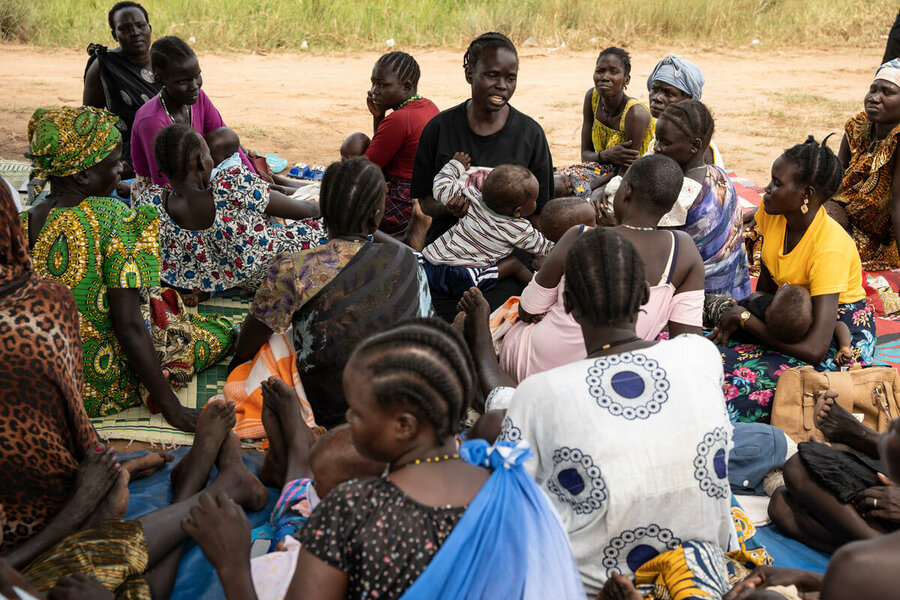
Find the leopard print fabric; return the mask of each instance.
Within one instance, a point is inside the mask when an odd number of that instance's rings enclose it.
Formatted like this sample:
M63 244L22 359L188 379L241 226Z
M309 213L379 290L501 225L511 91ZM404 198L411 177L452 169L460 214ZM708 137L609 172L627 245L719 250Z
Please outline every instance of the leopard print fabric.
M73 491L76 470L88 449L97 442L97 436L82 405L82 355L78 313L72 294L65 285L40 279L33 271L12 199L0 185L0 263L0 421L0 501L7 515L0 552L10 549L34 536L64 505Z

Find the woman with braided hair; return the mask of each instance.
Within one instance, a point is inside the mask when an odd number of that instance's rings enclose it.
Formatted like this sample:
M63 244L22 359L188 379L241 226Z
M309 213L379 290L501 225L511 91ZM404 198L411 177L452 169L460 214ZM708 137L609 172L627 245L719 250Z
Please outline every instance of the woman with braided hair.
M274 333L281 333L291 327L298 371L317 425L332 427L343 422L347 406L341 388L341 377L348 358L358 342L403 320L417 316L430 316L432 309L425 276L411 250L400 244L383 244L370 241L384 214L385 184L381 169L363 156L331 164L323 175L319 202L328 237L327 243L310 249L280 254L272 260L265 278L258 289L240 334L232 367L251 360Z
M414 160L420 136L427 122L439 112L437 106L430 100L418 94L420 68L414 57L404 52L394 51L381 56L374 65L371 77L372 86L367 94L367 106L373 117L373 136L370 143L365 143L365 136L360 133L352 134L342 146L342 158L355 156L361 153L382 169L387 183L387 193L385 213L380 229L386 233L393 235L402 234L408 226L413 210L410 188ZM354 140L362 139L363 143L354 151Z
M681 192L673 208L660 222L661 226L676 227L689 234L699 250L705 266L705 290L709 293L727 294L740 299L750 294L750 279L747 255L743 240L743 214L731 180L721 168L713 164L707 164L704 157L714 131L714 119L701 101L690 99L671 104L661 113L656 125L656 151L673 159L682 167L684 178Z
M509 102L516 89L519 64L516 48L505 35L489 31L472 41L463 58L463 65L466 81L471 85L471 97L458 105L443 111L429 121L419 139L412 175L411 196L419 200L423 211L434 218L426 240L427 246L452 227L468 208L467 200L449 202L446 207L433 197L434 176L460 151L470 156L469 173L488 170L503 164L516 164L527 168L539 182L536 216L553 195L552 159L544 131L535 120L515 109ZM508 278L486 294L489 301L495 307L521 292L522 284ZM442 317L453 317L458 298L437 292L434 296L436 310Z
M867 306L862 281L860 254L852 238L826 211L823 204L837 192L841 184L843 170L837 157L827 146L810 136L804 143L793 146L773 163L771 177L755 219L763 236L760 274L756 290L760 293L774 295L782 285L789 283L807 289L812 301L813 323L801 340L790 344L775 339L767 330L765 322L740 305L729 307L718 320L715 342L720 345L725 372L725 394L733 420L769 422L777 377L782 370L809 364L822 371L837 371L834 360L839 350L834 334L836 321L842 321L850 330L853 359L863 364L872 363L875 343L874 310ZM739 330L746 336L738 342L729 339Z
M734 528L730 511L730 489L725 470L732 441L721 388L722 366L716 347L699 335L682 335L666 341L644 340L635 333L639 309L648 301L649 291L641 256L631 242L613 229L595 228L580 235L566 255L564 306L581 327L588 357L526 378L515 390L502 421L500 440L528 440L536 457L525 465L555 506L566 528L586 592L593 598L612 574L631 575L647 562L689 541L702 557L720 555L722 568ZM486 331L487 307L482 302L479 314L477 290L470 290L475 296L467 308L467 321L478 313ZM727 588L726 574L713 568L721 596ZM504 408L491 401L489 409ZM485 353L475 350L477 361Z

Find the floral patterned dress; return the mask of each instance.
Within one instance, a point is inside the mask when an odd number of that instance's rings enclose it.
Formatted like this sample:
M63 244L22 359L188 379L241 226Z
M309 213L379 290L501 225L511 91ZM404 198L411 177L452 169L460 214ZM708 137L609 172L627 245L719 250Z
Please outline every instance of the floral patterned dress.
M160 246L160 279L177 288L215 293L238 287L251 290L255 289L264 281L270 261L278 254L306 250L323 244L328 240L322 219L307 219L284 225L273 221L265 213L269 200L268 183L241 165L218 172L212 183L216 214L213 224L205 230L188 230L180 227L168 216L163 203L166 191L162 186L150 186L136 201L136 205L153 206L159 212Z

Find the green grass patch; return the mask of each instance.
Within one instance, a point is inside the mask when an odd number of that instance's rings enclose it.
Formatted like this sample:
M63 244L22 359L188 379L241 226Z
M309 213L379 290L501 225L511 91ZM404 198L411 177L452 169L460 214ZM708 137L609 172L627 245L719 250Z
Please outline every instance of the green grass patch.
M305 39L311 51L354 51L385 48L385 40L394 39L397 47L433 46L463 48L477 34L491 29L506 33L518 44L532 36L543 46L557 46L563 41L573 49L634 44L635 40L655 44L689 44L693 47L730 48L745 46L756 38L767 47L828 44L876 46L884 43L879 37L890 29L897 5L893 0L644 0L598 2L583 0L495 0L487 3L468 0L386 0L378 3L362 0L158 0L147 4L155 36L172 35L195 39L194 45L201 50L297 51ZM0 0L0 25L4 37L40 44L85 47L89 42L112 42L105 18L113 0Z

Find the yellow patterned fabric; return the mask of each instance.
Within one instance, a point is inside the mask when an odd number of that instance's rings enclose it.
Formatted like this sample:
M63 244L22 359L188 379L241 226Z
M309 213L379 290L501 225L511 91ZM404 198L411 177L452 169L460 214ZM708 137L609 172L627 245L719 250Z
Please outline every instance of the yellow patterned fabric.
M900 267L900 256L895 242L891 213L894 157L900 135L900 124L883 139L877 142L872 139L873 125L868 120L864 111L846 122L845 131L851 154L849 165L844 174L841 195L834 199L845 206L852 236L857 245L865 270L886 270Z
M119 118L104 110L88 106L78 107L65 106L57 109L37 109L28 123L30 152L25 155L34 162L35 178L44 179L51 176L63 177L84 171L105 159L122 140L121 131L115 126Z
M83 573L98 580L101 585L114 594L117 600L151 600L150 588L143 575L148 566L148 550L143 530L139 520L127 521L111 521L96 527L85 529L64 539L53 548L27 567L22 573L23 577L44 595L55 586L57 579L62 576Z
M597 109L600 99L598 91L594 89L592 93L592 113L594 117L592 129L592 140L595 152L599 152L619 144L625 141L625 122L628 112L636 105L642 107L650 116L650 111L647 105L633 98L628 100L622 113L618 129L612 129L601 123L596 117ZM652 116L641 140L640 148L631 148L638 150L640 156L646 154L655 135L655 128L656 120Z
M752 522L732 496L732 519L736 529L739 548L726 554L717 544L709 542L686 541L676 548L653 557L635 571L635 586L645 600L696 600L710 598L720 599L736 584L744 579L757 566L772 564L772 559L763 546L755 540L756 530Z

